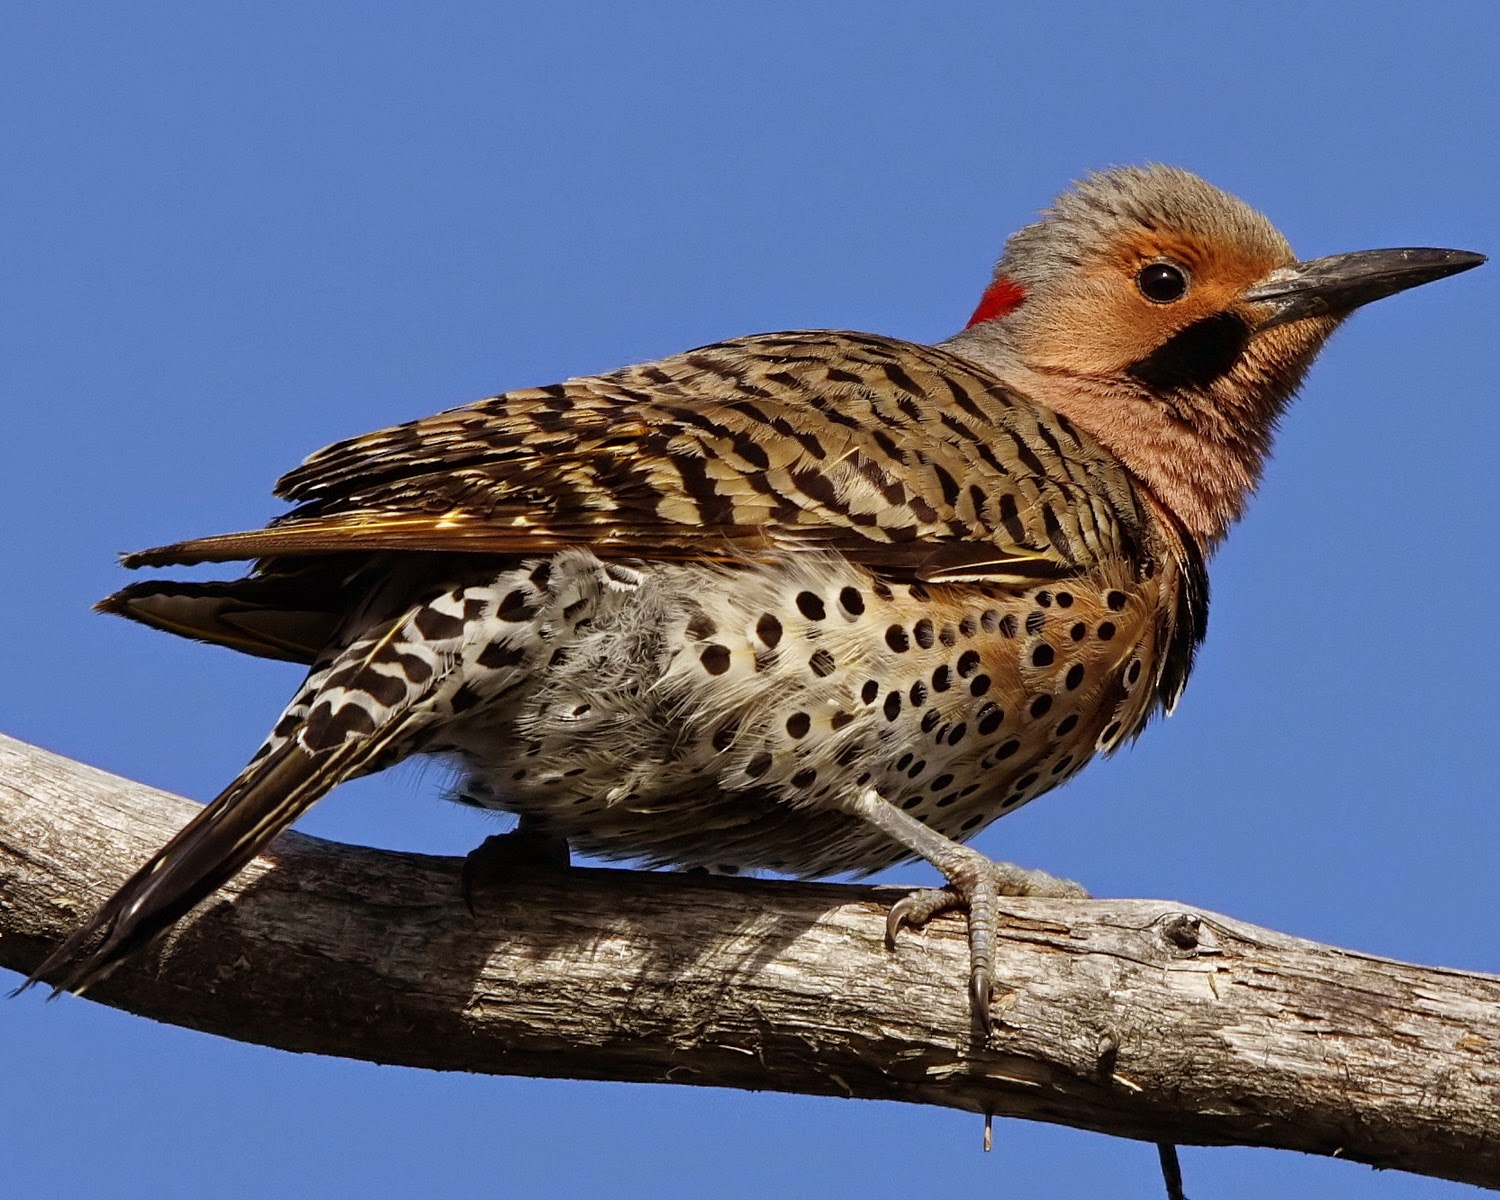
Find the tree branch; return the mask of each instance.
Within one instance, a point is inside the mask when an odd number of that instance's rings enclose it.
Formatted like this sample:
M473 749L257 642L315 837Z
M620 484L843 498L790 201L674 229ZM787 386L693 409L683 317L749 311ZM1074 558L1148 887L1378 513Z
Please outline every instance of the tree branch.
M136 1014L259 1044L395 1064L488 1073L683 1083L900 1100L1044 1120L1150 1141L1275 1146L1500 1187L1500 978L1403 964L1319 945L1179 905L1148 900L1010 901L996 972L1016 989L997 1003L998 1029L984 1046L970 1028L962 921L945 917L888 952L881 939L890 889L599 870L529 872L480 893L475 918L459 897L459 861L344 846L291 834L186 922L163 949L121 969L89 995ZM0 965L26 972L192 813L190 803L0 736Z

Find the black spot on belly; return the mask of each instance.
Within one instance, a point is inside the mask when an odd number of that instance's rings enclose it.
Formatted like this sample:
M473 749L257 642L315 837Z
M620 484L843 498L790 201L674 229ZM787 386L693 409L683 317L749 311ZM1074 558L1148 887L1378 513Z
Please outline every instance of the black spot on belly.
M983 736L988 736L997 731L1004 722L1005 714L1003 710L993 704L987 703L980 710L977 728L979 733Z
M765 613L760 616L756 626L757 637L769 648L773 648L777 646L783 636L783 628L781 623L773 614Z
M865 603L862 595L858 589L846 586L839 593L839 603L843 610L852 617L860 616L865 611Z
M826 616L826 607L821 597L810 591L801 591L796 598L796 604L800 612L809 620L823 620Z

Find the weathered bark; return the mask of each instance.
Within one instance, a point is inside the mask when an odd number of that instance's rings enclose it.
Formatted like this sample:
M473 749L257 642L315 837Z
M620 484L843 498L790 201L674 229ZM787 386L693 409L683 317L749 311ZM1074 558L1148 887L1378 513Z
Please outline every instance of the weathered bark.
M183 925L166 947L98 984L91 997L141 1015L264 1045L430 1068L561 1077L671 1082L892 1099L1051 1121L1144 1140L1291 1148L1500 1187L1500 978L1403 964L1319 945L1176 904L1142 900L1010 901L997 972L1016 989L997 1003L1000 1024L986 1046L970 1030L962 921L945 917L888 952L881 938L891 890L601 870L526 873L480 893L476 918L459 897L459 860L379 852L290 835ZM0 737L0 965L25 972L193 811L190 803Z

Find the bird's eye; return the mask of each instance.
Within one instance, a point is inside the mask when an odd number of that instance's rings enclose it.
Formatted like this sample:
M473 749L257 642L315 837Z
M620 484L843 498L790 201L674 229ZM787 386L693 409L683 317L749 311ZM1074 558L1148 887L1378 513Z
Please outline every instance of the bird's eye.
M1188 290L1188 276L1183 268L1168 262L1154 262L1143 267L1136 276L1137 285L1143 296L1154 303L1165 304L1179 300Z

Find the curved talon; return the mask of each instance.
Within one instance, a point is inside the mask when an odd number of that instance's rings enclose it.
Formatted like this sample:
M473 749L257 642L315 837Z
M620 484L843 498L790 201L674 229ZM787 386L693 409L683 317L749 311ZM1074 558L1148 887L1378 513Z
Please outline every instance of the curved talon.
M967 917L971 967L970 994L973 1016L987 1037L993 1030L992 995L995 983L994 960L998 918L997 899L1003 896L1034 896L1058 898L1087 898L1088 892L1075 882L1010 864L994 862L967 848L959 848L949 861L940 865L950 882L946 888L916 888L895 901L888 911L885 930L886 945L893 950L902 928L920 928L936 915L953 910L962 910Z
M908 897L904 897L893 904L888 913L885 930L886 945L890 949L894 949L897 937L901 929L906 922L906 914Z
M915 927L920 923L915 916L917 891L910 893L893 903L888 913L886 924L886 941L888 948L894 949L897 937L902 928L908 925Z
M981 1030L988 1036L993 1030L991 1004L994 981L992 970L984 966L977 966L972 970L970 989L973 1014Z
M933 917L943 912L963 908L965 903L963 896L954 889L950 888L921 888L909 892L894 903L888 913L886 925L886 939L888 947L893 948L898 934L903 927L920 928Z

